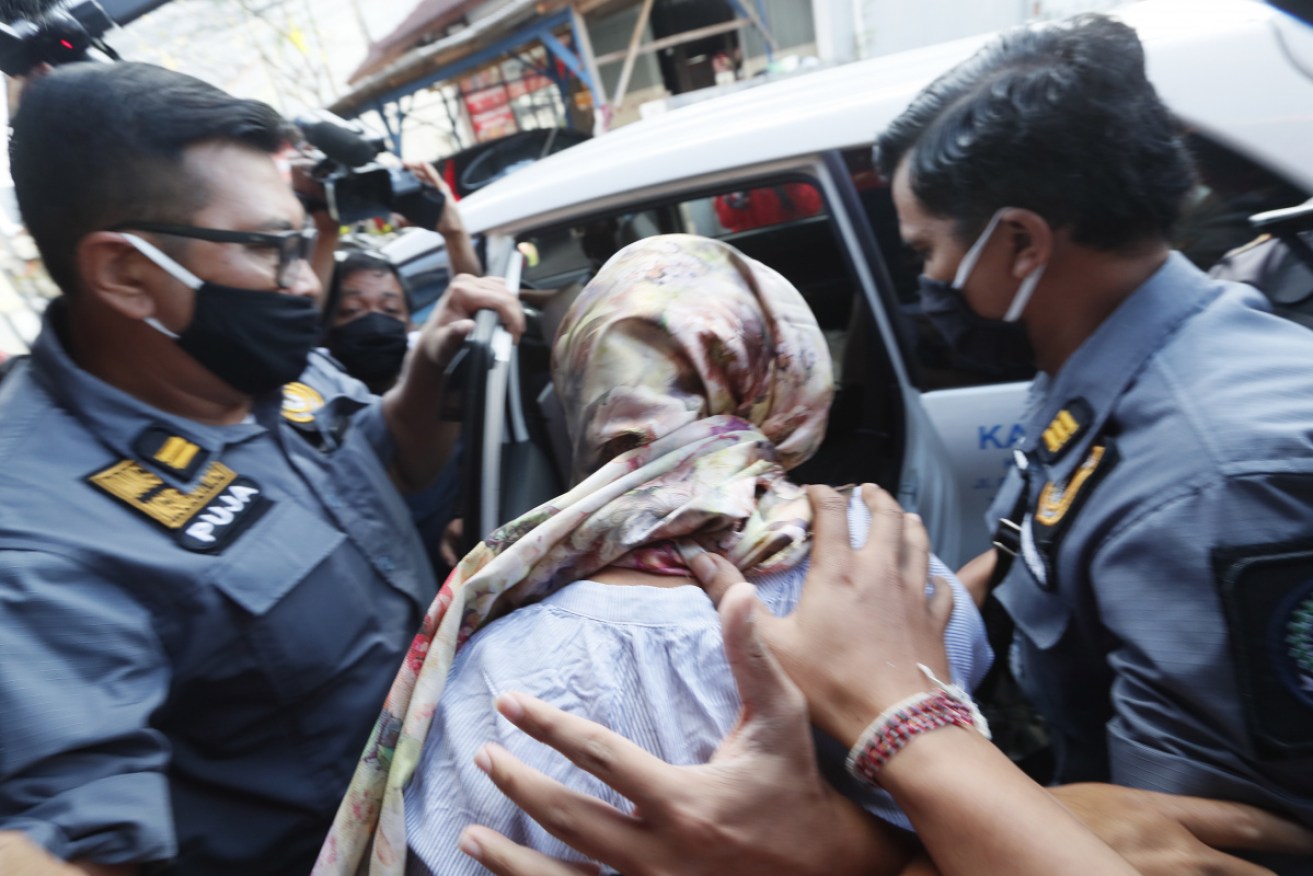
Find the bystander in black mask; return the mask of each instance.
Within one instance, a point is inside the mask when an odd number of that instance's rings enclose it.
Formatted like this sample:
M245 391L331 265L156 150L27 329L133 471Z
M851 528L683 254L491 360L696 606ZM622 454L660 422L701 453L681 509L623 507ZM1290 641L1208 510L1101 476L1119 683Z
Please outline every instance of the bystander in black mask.
M399 375L408 347L408 333L406 324L400 319L383 313L371 312L340 325L330 328L324 341L330 353L340 362L347 372L377 392L392 384Z

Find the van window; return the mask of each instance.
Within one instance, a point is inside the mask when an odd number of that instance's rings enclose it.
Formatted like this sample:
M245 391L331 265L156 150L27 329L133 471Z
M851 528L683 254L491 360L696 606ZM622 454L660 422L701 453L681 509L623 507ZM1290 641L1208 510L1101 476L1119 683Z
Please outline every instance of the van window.
M781 273L797 287L810 306L826 338L834 365L837 394L824 449L792 475L800 482L837 484L870 481L894 488L901 465L902 408L888 355L878 336L867 300L851 270L819 186L810 178L790 177L762 180L607 215L526 233L519 238L537 248L540 260L524 277L540 291L558 287L562 299L577 291L611 254L635 240L661 233L693 233L722 240ZM553 332L566 305L549 292L543 303L544 331Z

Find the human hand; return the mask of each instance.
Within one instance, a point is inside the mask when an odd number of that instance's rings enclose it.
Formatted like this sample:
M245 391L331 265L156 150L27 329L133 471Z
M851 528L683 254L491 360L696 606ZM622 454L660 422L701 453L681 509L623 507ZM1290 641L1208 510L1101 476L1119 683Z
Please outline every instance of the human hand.
M313 170L319 164L316 160L302 153L297 153L291 157L288 163L291 174L291 185L294 192L300 197L308 212L317 216L321 213L327 213L327 197L323 181L314 175Z
M508 291L502 278L458 274L453 278L431 317L422 327L417 346L423 357L438 367L443 368L450 362L474 326L473 317L478 310L491 309L497 311L502 323L517 343L525 328L525 319L522 307L515 295Z
M744 704L739 721L706 765L676 767L665 763L612 731L521 694L500 697L497 709L523 731L554 748L634 803L633 812L625 813L593 797L573 791L527 767L499 746L490 745L481 751L478 763L506 795L552 834L586 855L631 876L773 874L868 872L881 860L895 873L907 852L862 812L831 789L819 775L802 693L788 680L756 631L762 617L749 584L728 592L720 604L726 652ZM486 828L471 828L462 836L462 847L500 876L571 873L566 865L521 848Z
M0 872L9 876L80 876L84 871L55 858L43 849L30 841L23 833L16 831L0 831Z
M901 699L932 688L916 664L926 664L942 679L949 677L943 635L953 607L951 588L944 582L935 583L933 595L927 598L929 539L917 515L905 513L889 494L870 484L861 486L861 494L872 514L866 543L858 551L851 548L847 522L847 499L830 487L807 487L814 512L811 564L799 603L791 614L780 619L761 612L761 633L791 679L805 692L814 722L848 747L881 712ZM693 562L693 570L714 601L742 576L726 559L705 553Z
M442 534L439 545L439 556L448 566L454 568L459 562L461 558L460 548L464 535L464 525L463 518L458 517L452 519L445 528Z
M1240 803L1154 792L1108 784L1083 783L1052 787L1047 790L1092 831L1145 876L1204 876L1272 876L1271 871L1218 850L1243 850L1295 855L1313 855L1313 832L1259 808Z
M438 189L444 197L444 209L434 230L444 236L465 231L463 221L453 192L434 166L427 162L404 162L404 166L413 173L424 183Z

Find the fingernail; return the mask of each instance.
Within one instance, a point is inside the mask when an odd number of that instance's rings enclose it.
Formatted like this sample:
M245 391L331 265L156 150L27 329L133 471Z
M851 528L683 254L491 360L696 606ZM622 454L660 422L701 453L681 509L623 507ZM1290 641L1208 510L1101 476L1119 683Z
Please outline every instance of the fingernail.
M503 694L496 699L495 704L498 711L508 719L514 722L522 718L524 714L523 706L514 694Z
M703 552L695 555L690 561L690 567L697 578L704 581L714 577L716 573L716 564L712 561L707 553Z
M490 774L492 768L490 751L486 745L476 753L474 760L476 767L486 774Z
M460 833L458 844L458 848L464 853L469 856L481 860L483 852L481 847L472 835L468 828Z
M912 512L907 512L907 520L912 523L922 523L921 518L919 514Z

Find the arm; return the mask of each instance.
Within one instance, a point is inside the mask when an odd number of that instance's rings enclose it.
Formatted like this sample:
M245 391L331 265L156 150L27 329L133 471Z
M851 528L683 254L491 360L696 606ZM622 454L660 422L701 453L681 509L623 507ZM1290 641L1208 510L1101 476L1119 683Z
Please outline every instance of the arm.
M326 295L331 283L340 231L340 224L331 216L326 200L326 194L322 181L315 178L312 172L315 162L306 157L295 157L291 163L291 183L294 191L305 206L308 216L315 226L318 236L310 262L311 268L319 282L322 292ZM325 303L321 299L321 309Z
M443 372L473 327L473 316L479 309L494 309L517 342L524 329L524 316L518 300L505 288L503 279L459 275L453 279L431 318L425 323L412 355L408 356L400 380L382 399L383 416L396 446L393 472L399 488L406 492L421 490L431 483L446 462L459 435L458 425L440 420L438 414L443 388Z
M326 296L331 285L335 264L335 254L339 239L340 227L326 207L310 212L310 217L316 228L318 235L311 258L311 269L320 283L322 294ZM327 302L321 299L321 309Z
M51 856L43 849L33 844L22 832L0 831L0 872L10 876L135 876L139 869L134 865L107 865L67 863Z
M421 180L441 191L445 199L445 206L435 230L442 235L446 243L452 275L465 274L480 277L483 273L483 267L475 251L472 239L465 227L454 194L433 165L427 162L408 162L404 165Z
M989 584L993 576L998 557L996 548L991 548L968 561L956 573L958 578L971 596L977 607L982 607L990 591Z
M1107 724L1109 768L1113 783L1168 793L1222 798L1253 804L1313 825L1313 762L1306 744L1313 738L1313 707L1301 689L1296 659L1296 611L1312 597L1313 547L1308 543L1307 510L1313 502L1313 474L1264 475L1230 478L1182 494L1119 526L1095 551L1089 563L1091 586L1107 639L1116 645L1105 657L1111 672L1111 719ZM1304 751L1277 748L1281 743L1306 746Z
M941 633L951 601L942 586L929 601L924 596L928 542L918 519L904 514L891 496L867 486L862 489L872 513L871 533L864 548L853 553L833 525L843 501L832 489L808 488L816 510L812 568L798 608L788 618L761 618L764 635L794 682L806 691L813 721L845 745L853 745L874 716L904 697L928 689L916 663L926 663L942 675L944 660ZM1131 873L1128 866L975 730L950 727L917 736L882 769L881 782L907 814L935 863L944 874L995 872L1047 874L1052 872ZM732 574L722 565L722 577Z
M1158 793L1108 784L1084 783L1054 787L1049 790L1066 808L1146 876L1180 876L1184 874L1232 874L1236 876L1255 876L1266 871L1218 849L1257 851L1307 857L1313 855L1313 832L1258 808L1233 802Z
M5 608L5 622L0 625L0 830L18 830L59 858L74 860L87 873L119 876L125 862L166 860L176 853L167 779L168 743L148 722L167 694L170 674L149 613L116 588L96 579L85 568L33 551L0 551L0 602Z

